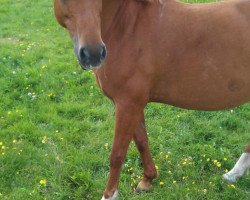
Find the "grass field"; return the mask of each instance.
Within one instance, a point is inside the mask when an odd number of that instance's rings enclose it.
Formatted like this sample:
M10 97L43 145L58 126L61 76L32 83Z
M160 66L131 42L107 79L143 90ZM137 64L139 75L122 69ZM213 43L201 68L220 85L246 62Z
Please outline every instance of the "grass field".
M73 54L72 44L66 32L57 25L53 16L52 1L44 0L35 1L31 0L0 0L0 145L0 199L11 200L27 200L54 199L59 200L82 199L91 200L100 199L108 175L109 165L109 154L113 138L114 110L113 105L99 90L96 86L93 73L81 71ZM142 174L142 170L138 153L134 144L131 144L129 152L122 171L120 182L120 200L148 200L185 199L189 200L204 199L214 200L218 199L243 200L250 199L250 176L246 176L233 185L222 180L221 175L227 170L231 168L250 139L250 103L236 109L219 112L205 112L189 111L159 104L149 104L146 110L147 124L151 149L159 174L158 179L154 181L154 191L146 194L134 195L133 189Z

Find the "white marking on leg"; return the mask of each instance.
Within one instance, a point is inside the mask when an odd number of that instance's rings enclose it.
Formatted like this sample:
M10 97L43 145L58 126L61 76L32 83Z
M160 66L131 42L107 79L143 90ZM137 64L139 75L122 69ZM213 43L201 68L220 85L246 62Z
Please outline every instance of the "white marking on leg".
M231 182L236 182L238 178L242 177L247 171L250 167L250 153L243 153L240 158L237 162L232 170L222 176L228 181Z
M103 196L101 200L118 200L118 190L116 190L112 197L111 197L107 199Z

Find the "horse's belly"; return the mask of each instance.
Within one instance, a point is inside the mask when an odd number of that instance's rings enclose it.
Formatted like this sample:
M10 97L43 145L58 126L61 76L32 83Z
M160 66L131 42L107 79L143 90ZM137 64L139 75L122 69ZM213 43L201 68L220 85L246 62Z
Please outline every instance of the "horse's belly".
M193 74L193 76L187 73L183 76L175 79L175 81L173 77L160 80L152 91L150 95L150 100L156 102L160 102L169 104L175 106L188 109L201 110L218 110L231 108L236 107L250 101L250 71L248 70L243 73L221 76L217 75L207 75L210 77L205 77L201 74Z
M249 93L242 93L238 95L234 96L226 94L221 95L217 95L215 92L213 97L213 93L207 95L205 93L200 96L201 94L190 93L190 95L176 94L171 94L162 92L162 93L155 94L151 95L150 100L152 102L159 102L164 103L178 107L186 109L199 110L205 110L209 111L216 110L222 110L236 107L244 104L250 101L250 98Z

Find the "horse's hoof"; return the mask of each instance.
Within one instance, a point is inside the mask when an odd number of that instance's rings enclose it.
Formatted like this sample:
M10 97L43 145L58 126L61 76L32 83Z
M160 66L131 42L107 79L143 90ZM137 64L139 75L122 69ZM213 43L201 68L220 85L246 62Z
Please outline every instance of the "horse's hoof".
M223 175L223 177L226 181L231 182L233 183L237 181L237 176L234 174L227 173Z
M106 198L103 196L101 200L118 200L118 191L116 190L112 197Z
M134 192L136 193L134 194L139 194L149 192L152 190L152 187L148 188L150 189L144 189L137 187Z
M140 194L144 192L148 192L152 190L152 185L148 186L146 186L141 182L140 182L134 192L137 194Z
M140 194L144 191L142 189L137 187L134 192L137 194Z

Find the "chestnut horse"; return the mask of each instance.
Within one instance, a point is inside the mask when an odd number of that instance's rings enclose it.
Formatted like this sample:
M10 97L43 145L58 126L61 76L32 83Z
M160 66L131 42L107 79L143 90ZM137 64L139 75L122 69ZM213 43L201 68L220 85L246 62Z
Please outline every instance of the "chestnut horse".
M103 199L117 199L118 182L122 164L131 140L134 140L140 153L144 169L144 175L138 186L138 190L147 191L151 186L152 180L156 178L157 172L149 150L144 118L144 109L148 102L160 102L187 109L204 110L211 111L232 108L244 104L250 100L250 0L234 0L223 2L204 4L189 4L178 2L174 0L54 0L55 15L59 23L68 30L74 43L75 53L82 68L86 70L93 69L98 84L102 91L115 103L115 128L114 139L110 159L110 173ZM250 166L250 144L233 169L223 177L230 181L234 181L243 175Z

